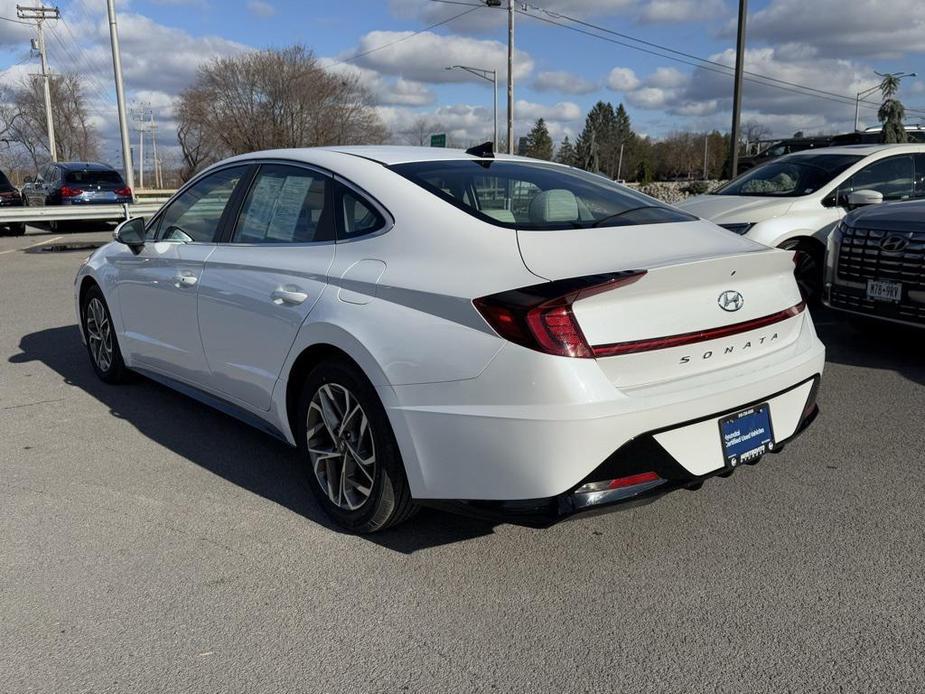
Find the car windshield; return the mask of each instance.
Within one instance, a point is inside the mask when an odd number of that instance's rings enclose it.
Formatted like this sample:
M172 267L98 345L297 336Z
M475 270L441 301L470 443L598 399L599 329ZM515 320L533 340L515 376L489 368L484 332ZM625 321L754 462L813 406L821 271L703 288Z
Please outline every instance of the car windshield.
M811 194L834 179L839 174L863 158L859 155L829 154L815 154L785 157L752 169L748 171L716 190L711 194L724 195L775 197L796 197Z
M92 185L104 183L109 184L124 185L121 177L115 170L76 170L67 172L65 178L65 182L73 184L88 184Z
M605 227L692 221L696 218L640 193L616 184L604 177L557 165L527 162L479 160L447 160L398 164L391 167L394 171L479 219L501 227L530 230Z

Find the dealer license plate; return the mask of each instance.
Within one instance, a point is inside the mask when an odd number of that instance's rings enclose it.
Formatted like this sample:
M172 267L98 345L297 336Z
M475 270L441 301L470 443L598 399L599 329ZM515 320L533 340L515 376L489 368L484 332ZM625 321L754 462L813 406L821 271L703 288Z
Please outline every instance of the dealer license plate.
M765 453L773 449L774 443L769 404L763 403L719 419L721 443L726 464L732 467L745 463L753 462Z

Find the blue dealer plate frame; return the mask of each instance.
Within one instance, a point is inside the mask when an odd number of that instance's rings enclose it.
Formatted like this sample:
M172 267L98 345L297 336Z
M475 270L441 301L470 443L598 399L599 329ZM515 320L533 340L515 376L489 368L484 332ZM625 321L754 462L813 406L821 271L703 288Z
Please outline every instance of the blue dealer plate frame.
M720 440L725 463L729 467L734 467L740 464L755 462L764 454L774 449L774 438L769 403L761 403L719 419Z

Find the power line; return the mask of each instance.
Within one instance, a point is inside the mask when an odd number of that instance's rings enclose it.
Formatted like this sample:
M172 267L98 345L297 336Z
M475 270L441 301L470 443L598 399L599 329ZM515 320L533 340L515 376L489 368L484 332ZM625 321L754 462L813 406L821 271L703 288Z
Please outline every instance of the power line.
M460 18L484 7L483 5L475 5L470 9L438 22L432 24L403 37L398 39L332 63L329 65L337 65L351 62L359 58L384 49L410 39L420 34L443 25Z
M531 13L517 10L520 14L537 20L634 50L695 67L729 77L733 77L733 69L726 65L681 52L649 42L644 42L666 52L690 55L692 61L677 57L615 39ZM746 71L745 80L762 86L774 88L802 96L822 99L841 104L850 105L855 103L855 97L830 92ZM604 32L622 36L626 36L592 24L573 19L564 15L558 15L565 19L578 22ZM880 104L861 99L862 104L869 108L878 108ZM916 113L925 113L925 111L907 108L907 112ZM547 14L551 14L541 8L536 8ZM629 40L637 40L629 36Z
M28 26L32 26L34 24L31 22L23 21L16 19L0 16L0 20L9 22Z

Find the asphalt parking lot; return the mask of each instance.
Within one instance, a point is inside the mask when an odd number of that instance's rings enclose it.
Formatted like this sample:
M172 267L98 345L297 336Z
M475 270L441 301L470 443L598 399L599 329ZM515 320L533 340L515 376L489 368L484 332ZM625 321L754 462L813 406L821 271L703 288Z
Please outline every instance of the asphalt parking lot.
M150 381L108 387L95 379L79 339L73 311L72 280L86 251L42 252L49 243L102 240L108 233L70 234L61 239L33 229L25 236L0 241L0 692L304 691L309 692L922 692L925 685L925 338L884 329L862 334L822 311L816 319L829 354L816 425L783 452L693 492L679 491L650 506L575 520L541 531L424 511L411 523L372 537L349 536L331 528L301 482L295 455L277 441Z

